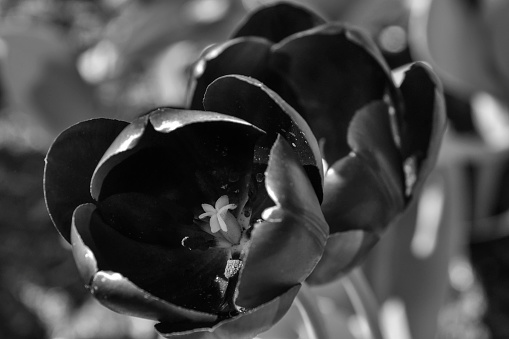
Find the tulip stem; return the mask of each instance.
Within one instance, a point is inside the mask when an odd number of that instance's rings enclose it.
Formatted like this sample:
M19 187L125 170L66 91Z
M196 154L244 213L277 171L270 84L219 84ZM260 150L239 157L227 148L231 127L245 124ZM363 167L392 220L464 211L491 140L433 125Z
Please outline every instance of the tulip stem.
M328 339L328 334L324 320L323 315L318 306L316 296L304 282L294 302L298 309L302 317L307 333L307 337L310 339Z
M384 337L380 328L379 317L379 306L375 295L360 268L357 268L341 280L348 295L348 297L356 313L366 321L369 333L366 333L365 339L383 339Z

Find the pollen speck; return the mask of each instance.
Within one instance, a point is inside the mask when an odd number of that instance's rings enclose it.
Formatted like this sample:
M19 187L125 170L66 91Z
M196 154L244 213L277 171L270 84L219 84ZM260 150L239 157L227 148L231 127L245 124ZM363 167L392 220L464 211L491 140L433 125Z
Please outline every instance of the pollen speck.
M225 277L229 279L235 275L242 267L243 262L241 260L233 259L229 259L225 268L225 272L224 273Z

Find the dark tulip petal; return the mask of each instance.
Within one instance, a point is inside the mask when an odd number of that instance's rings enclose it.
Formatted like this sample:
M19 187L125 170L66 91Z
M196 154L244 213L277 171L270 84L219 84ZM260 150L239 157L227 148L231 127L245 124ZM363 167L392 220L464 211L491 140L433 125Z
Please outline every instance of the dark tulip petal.
M197 311L178 306L167 302L150 294L137 286L120 274L115 272L99 271L94 277L89 286L90 291L99 302L113 311L124 314L153 320L170 322L175 323L187 323L196 326L202 326L206 324L212 325L217 322L217 316L212 314Z
M346 140L347 132L351 121L356 111L366 104L374 100L382 100L385 96L396 102L397 97L386 96L391 93L395 95L396 90L383 60L376 57L365 44L361 44L362 40L355 38L351 31L339 24L331 23L294 35L274 46L271 61L271 68L286 79L295 92L302 110L299 110L309 124L323 148L324 157L328 163L333 163L350 152L350 148Z
M90 194L95 200L99 199L100 190L104 179L111 169L134 152L133 149L139 142L143 134L148 122L148 116L146 114L127 125L115 139L111 143L98 162L92 177L90 185Z
M400 154L391 133L391 126L387 105L381 102L374 102L360 110L353 119L348 134L348 140L353 152L332 165L327 172L324 185L324 199L322 210L331 229L331 234L321 261L309 279L309 283L326 283L338 278L356 265L377 241L381 234L397 215L402 212L406 203L404 193L404 179ZM349 243L352 247L345 247L344 238L353 235L359 236L354 243ZM352 233L354 231L362 233Z
M403 174L400 155L392 136L387 106L380 102L375 102L363 108L357 113L352 121L348 134L348 140L353 152L348 156L333 164L326 174L324 186L324 201L322 205L322 209L331 229L331 233L342 232L349 230L364 230L368 232L381 233L396 214L401 212L404 206L404 193Z
M290 88L285 79L269 68L272 44L268 41L262 38L252 37L248 37L231 40L212 49L203 56L196 65L193 72L192 91L189 92L193 95L190 101L190 109L203 110L203 98L207 88L213 81L222 76L232 74L248 76L257 79L268 87L274 90L289 104L299 111L299 105L293 89Z
M331 229L331 234L352 230L363 230L370 232L380 233L396 213L403 208L403 196L401 195L397 204L394 203L390 193L380 180L378 171L371 166L368 159L353 154L335 163L329 170L325 179L325 198L322 205L322 209Z
M160 321L179 322L188 322L197 324L212 323L216 322L217 316L180 307L166 302L139 288L119 273L98 271L96 258L93 252L83 241L78 228L87 231L86 225L89 225L95 209L94 204L86 204L78 207L74 213L71 234L74 257L79 270L87 286L93 294L102 304L116 312Z
M383 231L390 223L403 209L403 194L395 199L380 180L379 173L371 166L370 161L360 156L353 154L334 164L329 170L325 179L324 203L322 205L322 209L331 230L328 242L320 264L315 268L316 272L310 279L311 283L325 283L335 280L344 274L362 259L363 255L374 245ZM346 236L345 231L350 233L355 231L367 236L358 244L349 244L359 246L359 249L344 247L342 236ZM347 264L343 263L346 258Z
M404 79L400 87L406 108L405 113L402 117L403 121L402 146L402 153L404 160L412 160L406 163L406 168L409 192L413 193L416 188L420 187L434 166L437 158L446 124L445 106L440 82L425 63L414 63L406 70Z
M320 202L322 198L322 184L323 172L321 154L316 140L313 133L303 118L278 95L256 79L235 75L230 75L216 79L208 88L204 98L204 108L209 110L222 112L242 119L262 129L267 133L264 138L258 141L255 153L255 163L268 164L270 149L279 134L291 145L300 163L305 169L318 197Z
M385 72L388 76L391 74L391 70L386 62L384 57L380 50L372 38L363 31L357 28L345 24L345 34L347 39L351 41L351 42L360 46L376 60L379 65Z
M238 118L216 113L201 111L190 111L170 109L158 109L148 115L149 122L136 146L127 152L120 152L109 158L104 158L96 170L104 179L101 185L96 186L100 191L100 201L111 195L130 192L137 192L172 201L188 209L196 215L202 213L201 204L205 203L212 204L222 195L228 195L231 203L237 204L247 193L251 170L255 142L263 134L261 130ZM117 140L126 138L122 133Z
M347 140L351 148L354 153L363 157L369 161L369 166L377 172L382 185L386 188L387 192L392 196L395 202L400 198L404 191L402 165L402 160L399 149L395 142L392 132L391 119L389 113L389 108L384 102L373 102L360 109L352 120L348 132Z
M342 232L331 234L328 239L326 247L323 255L320 261L306 281L311 285L320 285L335 281L351 270L359 265L366 255L380 239L379 235L374 233L361 230L354 230L350 231Z
M287 3L280 3L260 9L255 12L244 22L232 37L251 36L263 37L275 43L293 34L299 32L312 28L325 23L325 20L309 10L303 7Z
M266 187L269 195L276 205L263 213L264 221L255 225L251 235L251 240L238 288L237 305L248 308L253 308L274 298L290 287L303 281L310 274L320 258L328 235L328 226L322 214L318 200L308 179L292 149L280 136L272 149L268 168L266 174Z
M221 249L210 249L206 251L190 250L182 246L176 247L162 246L138 242L122 235L105 223L97 211L88 209L88 218L75 218L75 226L83 243L94 255L98 270L115 272L120 274L140 288L158 298L181 307L208 313L217 314L220 307L223 302L227 282L224 277L224 273L229 254L227 250ZM90 272L90 269L81 269L82 272Z
M301 285L299 284L288 289L272 300L255 308L247 311L235 317L220 322L216 325L207 327L206 326L198 327L185 324L177 325L169 323L161 323L156 325L156 328L161 335L166 338L199 339L250 339L272 327L275 324L286 314L297 294Z
M158 198L140 193L131 192L113 195L98 203L97 210L104 222L125 236L140 242L168 246L173 248L182 246L184 237L195 245L191 247L206 249L215 245L215 237L193 224L194 217L190 210L185 209L177 203L163 198Z
M79 234L75 225L89 225L92 214L96 208L95 204L87 203L89 204L84 204L77 207L73 214L71 225L71 232L70 239L72 246L73 255L79 272L84 282L88 285L98 270L96 257L89 247L84 244Z
M112 142L128 123L121 121L106 119L95 119L79 123L62 132L56 139L50 148L46 157L46 163L44 177L44 185L46 204L51 217L57 229L66 240L70 242L70 232L72 215L77 206L93 201L90 196L90 181L95 167Z
M192 98L190 98L190 109L203 110L203 100L207 87L216 79L224 75L231 74L237 74L255 77L263 82L274 82L278 79L271 79L273 76L268 68L268 63L272 45L269 41L259 38L241 38L228 41L209 50L204 54L196 64L193 70L192 89Z

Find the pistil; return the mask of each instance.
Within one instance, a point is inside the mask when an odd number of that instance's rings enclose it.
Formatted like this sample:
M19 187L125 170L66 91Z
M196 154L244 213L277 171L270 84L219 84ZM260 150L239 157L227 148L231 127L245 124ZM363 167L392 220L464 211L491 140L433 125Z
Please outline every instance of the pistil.
M225 238L232 246L239 244L242 234L242 228L237 219L230 211L236 209L238 205L229 203L229 199L227 195L223 195L216 201L215 206L208 204L201 204L204 212L197 217L201 219L209 218L209 222L210 232L213 234L217 234Z

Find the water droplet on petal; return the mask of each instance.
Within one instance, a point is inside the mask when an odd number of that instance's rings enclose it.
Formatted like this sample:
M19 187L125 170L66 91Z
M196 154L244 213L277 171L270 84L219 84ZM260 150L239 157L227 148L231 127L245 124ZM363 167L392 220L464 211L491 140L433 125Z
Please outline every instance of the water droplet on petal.
M258 182L262 182L264 179L264 174L262 173L257 173L256 176L256 181Z
M223 156L227 156L228 152L228 149L229 148L225 147L221 150L220 155L221 153L221 156L225 157Z
M239 179L239 174L235 172L231 172L229 175L228 180L233 183L233 182L237 182Z

